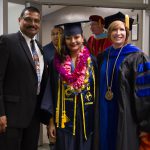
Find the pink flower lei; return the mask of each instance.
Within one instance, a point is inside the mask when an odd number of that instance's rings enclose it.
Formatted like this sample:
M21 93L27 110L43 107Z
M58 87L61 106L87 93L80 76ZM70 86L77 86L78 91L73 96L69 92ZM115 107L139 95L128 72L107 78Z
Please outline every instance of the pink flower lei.
M85 46L79 53L77 58L76 65L76 66L73 72L71 72L71 57L68 55L67 55L65 60L62 64L61 62L58 55L55 55L54 63L57 71L58 71L62 79L67 85L71 87L71 90L80 91L81 91L81 88L85 86L83 85L87 82L88 82L87 79L89 76L87 75L86 74L88 66L89 66L88 63L90 63L90 55L89 51ZM86 79L86 82L85 81Z

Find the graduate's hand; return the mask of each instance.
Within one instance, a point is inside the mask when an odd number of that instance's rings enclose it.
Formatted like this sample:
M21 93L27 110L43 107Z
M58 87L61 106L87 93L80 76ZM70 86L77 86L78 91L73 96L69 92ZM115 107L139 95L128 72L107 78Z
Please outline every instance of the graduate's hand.
M7 120L6 116L1 116L0 119L0 133L2 133L6 131L7 124Z
M50 143L55 143L56 141L56 128L54 123L53 118L51 118L49 124L47 128L48 135Z

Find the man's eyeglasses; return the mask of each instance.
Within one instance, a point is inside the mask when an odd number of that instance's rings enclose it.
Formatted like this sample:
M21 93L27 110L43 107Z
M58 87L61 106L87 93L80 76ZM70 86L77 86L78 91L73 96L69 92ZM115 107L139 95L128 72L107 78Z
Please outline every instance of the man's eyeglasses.
M40 19L35 19L28 17L22 17L26 22L31 23L33 22L37 24L40 24Z

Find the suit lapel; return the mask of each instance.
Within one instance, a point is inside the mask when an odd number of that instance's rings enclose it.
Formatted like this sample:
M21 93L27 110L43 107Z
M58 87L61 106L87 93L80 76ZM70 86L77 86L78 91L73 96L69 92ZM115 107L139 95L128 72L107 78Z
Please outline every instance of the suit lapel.
M28 59L29 59L29 61L33 67L36 72L35 68L35 65L33 60L32 57L31 53L27 44L24 38L19 31L18 33L21 45L23 47L23 51L24 50L26 54Z

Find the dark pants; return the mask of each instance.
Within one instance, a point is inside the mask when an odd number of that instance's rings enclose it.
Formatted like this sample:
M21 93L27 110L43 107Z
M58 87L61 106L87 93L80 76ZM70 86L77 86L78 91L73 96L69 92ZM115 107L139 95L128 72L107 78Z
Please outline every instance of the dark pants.
M38 144L39 134L40 126L40 122L38 118L39 117L34 117L31 122L29 126L26 128L11 128L9 127L7 128L5 133L0 134L0 149L3 150L37 150Z
M54 144L49 144L50 148L50 150L56 150L56 145Z

